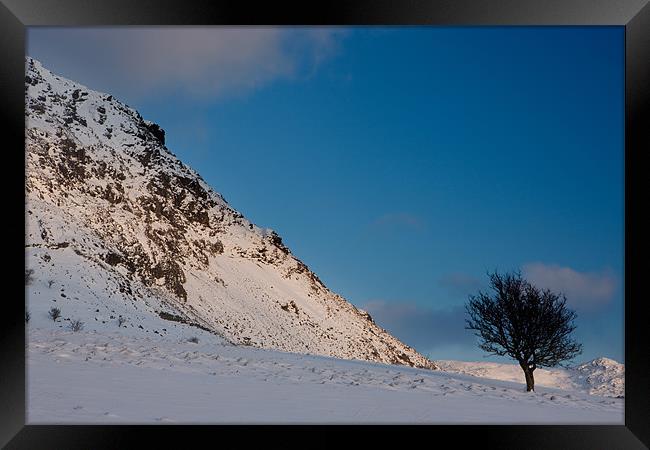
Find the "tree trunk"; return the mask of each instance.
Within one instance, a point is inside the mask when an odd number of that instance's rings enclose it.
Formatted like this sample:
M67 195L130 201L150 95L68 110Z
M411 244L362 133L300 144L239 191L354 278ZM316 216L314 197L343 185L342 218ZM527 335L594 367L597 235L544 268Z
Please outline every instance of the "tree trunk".
M526 368L524 371L526 380L527 388L527 392L534 391L534 381L533 370Z
M534 366L532 369L530 366L527 362L522 362L520 361L519 363L525 375L526 382L527 388L527 392L534 391L534 380L533 371L535 370Z

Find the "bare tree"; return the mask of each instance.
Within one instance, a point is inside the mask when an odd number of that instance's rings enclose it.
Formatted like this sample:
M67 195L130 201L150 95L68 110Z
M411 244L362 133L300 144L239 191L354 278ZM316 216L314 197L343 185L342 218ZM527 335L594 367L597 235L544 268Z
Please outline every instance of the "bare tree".
M509 273L503 275L496 273L489 274L492 295L480 291L477 296L470 296L465 308L469 317L466 321L466 329L474 330L476 335L480 339L479 347L490 354L511 357L518 362L524 373L528 391L534 391L534 378L533 373L537 367L553 367L580 354L582 350L582 345L574 341L571 336L576 327L574 321L577 316L575 312L566 307L566 296L546 290L539 289L524 279L519 272Z
M60 309L55 307L54 307L50 309L48 314L50 318L54 321L55 321L60 317L61 313Z
M76 332L83 330L84 324L82 321L78 320L74 320L70 322L69 327L71 331Z

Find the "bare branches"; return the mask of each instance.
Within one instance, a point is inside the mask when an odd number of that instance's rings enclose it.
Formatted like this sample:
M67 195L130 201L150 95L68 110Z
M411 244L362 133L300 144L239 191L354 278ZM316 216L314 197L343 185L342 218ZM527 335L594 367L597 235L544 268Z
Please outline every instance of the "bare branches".
M479 347L488 353L503 356L509 356L518 361L525 373L528 387L532 390L533 381L532 372L538 367L550 367L555 366L580 354L583 347L570 337L575 328L576 313L566 307L566 298L550 291L537 288L524 279L519 272L500 274L496 272L489 275L492 294L480 292L475 296L470 296L466 308L467 316L466 329L474 330L479 340Z
M53 307L49 310L48 315L53 321L56 321L61 315L61 311L59 308Z
M83 330L84 326L84 324L82 321L78 320L72 320L69 325L69 329L74 332L77 332Z

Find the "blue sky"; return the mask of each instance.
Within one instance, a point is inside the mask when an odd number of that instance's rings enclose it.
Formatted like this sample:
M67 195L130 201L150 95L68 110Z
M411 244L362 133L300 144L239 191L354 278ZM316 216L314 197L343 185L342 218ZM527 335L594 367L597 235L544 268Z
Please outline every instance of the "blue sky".
M196 170L237 209L258 225L275 229L298 256L333 290L371 313L378 323L433 359L484 359L470 332L463 329L463 305L469 294L486 287L486 271L519 269L535 283L564 292L579 315L576 335L585 345L578 362L603 355L623 361L624 161L624 33L622 27L546 27L490 28L400 27L228 29L208 28L29 28L28 53L50 69L100 91L108 91L166 129L168 148Z

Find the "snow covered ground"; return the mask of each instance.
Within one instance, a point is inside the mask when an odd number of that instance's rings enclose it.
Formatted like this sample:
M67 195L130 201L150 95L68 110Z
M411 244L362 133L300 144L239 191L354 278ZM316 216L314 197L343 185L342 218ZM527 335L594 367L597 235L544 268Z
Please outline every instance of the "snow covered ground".
M27 419L29 424L148 423L434 423L532 424L553 423L578 424L622 424L624 399L590 395L584 386L560 374L552 376L536 371L538 385L536 393L526 393L520 374L509 365L439 361L440 371L308 355L236 345L196 325L194 316L185 323L160 317L161 310L173 316L182 314L162 293L158 296L134 282L130 286L138 300L131 301L121 293L122 279L116 272L96 270L70 249L50 250L50 261L43 260L40 248L29 252L35 272L27 287L27 309L31 315L27 327ZM47 316L52 306L61 309L61 317L54 321ZM70 331L71 322L78 319L85 323L82 331Z
M178 334L144 336L119 332L65 331L52 322L50 326L29 329L27 373L28 424L148 423L379 423L586 424L623 424L623 399L594 396L578 391L539 386L536 393L526 393L523 383L493 380L454 373L290 353L233 345L211 334L192 329L185 335L198 337L199 343L190 342Z

